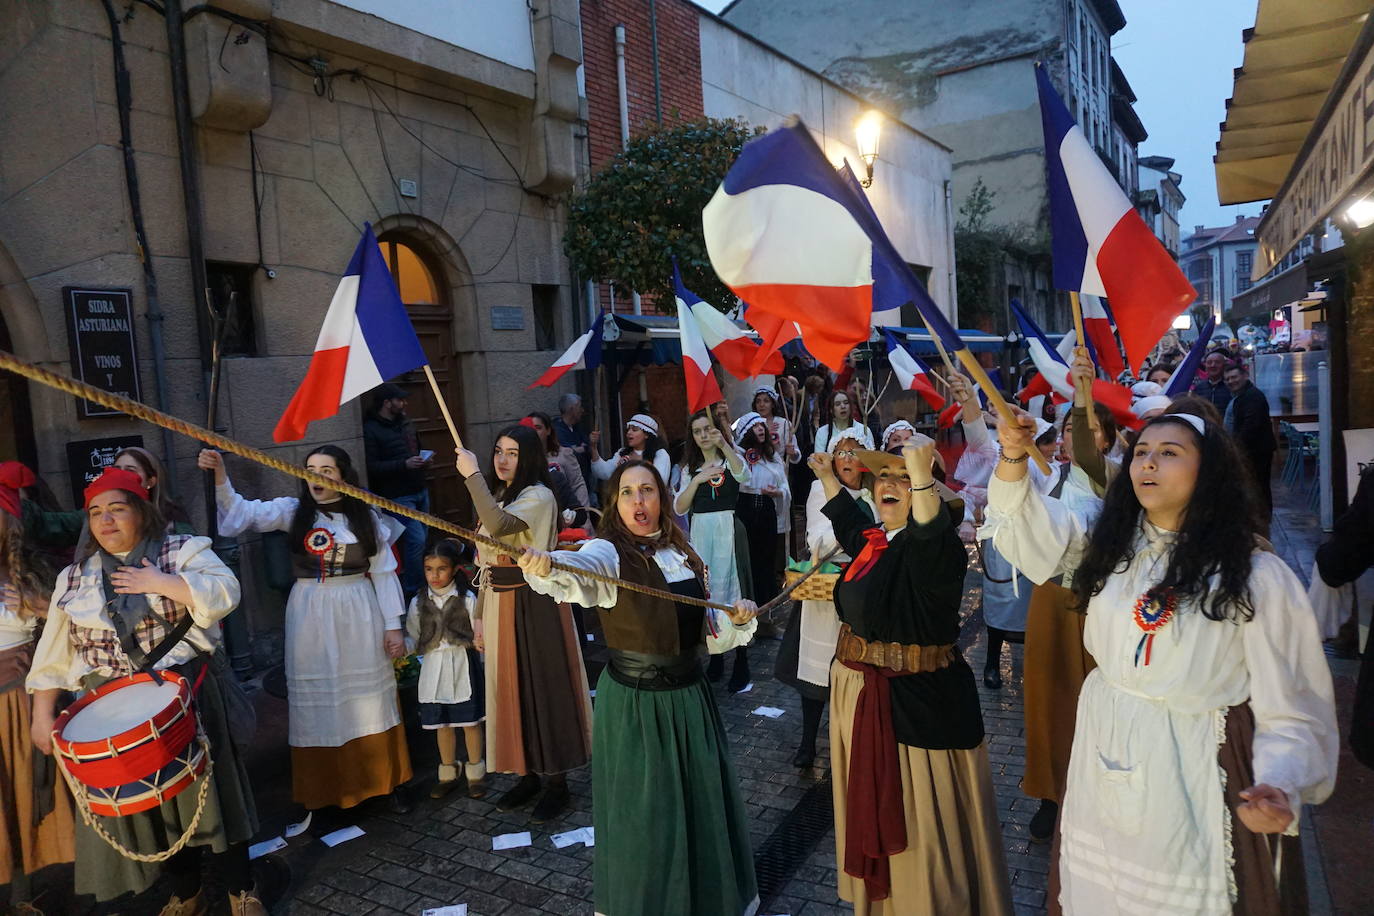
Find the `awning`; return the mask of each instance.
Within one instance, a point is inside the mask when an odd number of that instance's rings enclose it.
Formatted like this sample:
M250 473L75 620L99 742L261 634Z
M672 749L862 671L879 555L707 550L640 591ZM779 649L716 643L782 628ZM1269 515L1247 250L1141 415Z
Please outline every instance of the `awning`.
M1308 260L1304 259L1288 270L1252 287L1245 292L1233 297L1226 315L1239 317L1268 312L1304 299L1311 288L1308 273Z
M980 330L960 329L956 332L972 352L1001 352L1006 346L1006 340L1003 335ZM925 328L895 327L890 329L901 335L914 345L913 349L919 355L937 356L938 352L931 335Z
M1367 0L1259 0L1254 27L1241 33L1245 47L1243 65L1236 69L1233 89L1214 158L1219 201L1225 205L1272 199L1288 176L1344 66L1371 10Z

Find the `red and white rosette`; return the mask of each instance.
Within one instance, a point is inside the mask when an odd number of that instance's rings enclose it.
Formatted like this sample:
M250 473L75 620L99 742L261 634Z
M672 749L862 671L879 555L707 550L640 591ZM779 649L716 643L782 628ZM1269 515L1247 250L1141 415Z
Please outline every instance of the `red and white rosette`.
M328 529L321 527L316 527L307 532L304 539L304 545L307 552L317 557L319 562L319 581L323 582L326 577L326 568L327 558L335 546L335 540L333 535Z

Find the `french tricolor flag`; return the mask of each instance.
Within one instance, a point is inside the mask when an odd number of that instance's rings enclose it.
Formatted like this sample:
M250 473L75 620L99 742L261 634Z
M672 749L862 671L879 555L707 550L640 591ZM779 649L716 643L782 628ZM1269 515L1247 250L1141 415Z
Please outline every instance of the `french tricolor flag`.
M342 405L388 380L428 363L370 225L365 223L363 234L331 301L307 373L273 431L273 440L279 443L302 439L310 422L335 416Z
M882 328L887 344L887 355L892 369L903 389L916 391L934 410L938 411L945 406L945 401L935 390L930 380L928 368L913 354L890 328Z
M784 371L785 362L781 354L775 351L766 354L760 354L760 345L725 315L687 289L682 283L677 263L674 259L674 285L678 302L688 307L705 344L722 368L738 379L744 380L759 374L779 374ZM760 355L764 357L761 366L756 370L753 363Z
M1071 403L1074 396L1074 387L1068 362L1049 342L1018 300L1012 298L1010 306L1020 327L1032 360L1037 369L1056 395ZM1138 425L1139 421L1131 411L1131 394L1128 388L1100 379L1093 379L1092 398L1109 407L1119 423L1132 426Z
M587 331L577 338L563 354L556 359L552 366L535 381L528 386L526 390L541 386L550 386L568 372L577 369L595 369L600 366L603 339L602 332L605 313L600 313Z
M1125 368L1122 359L1114 328L1115 324L1107 301L1098 296L1084 293L1081 297L1081 308L1084 324L1085 342L1092 347L1095 363L1100 367L1113 379L1120 377Z
M1146 225L1068 111L1052 84L1044 66L1037 63L1035 70L1044 132L1052 237L1053 273L1056 288L1109 298L1125 353L1132 369L1138 369L1175 318L1197 295L1175 262Z
M675 265L673 278L676 298L683 368L690 412L701 410L724 399L713 372L709 351L693 312L693 303L703 304L710 309L700 298L684 288Z
M1207 347L1216 328L1215 316L1209 316L1207 323L1200 329L1198 338L1185 358L1174 371L1164 387L1164 394L1170 398L1186 393L1195 381L1202 361L1205 356Z
M719 277L755 311L798 323L804 345L817 359L833 368L840 368L850 349L869 338L873 293L873 248L859 204L804 125L795 121L747 143L702 215L707 253Z

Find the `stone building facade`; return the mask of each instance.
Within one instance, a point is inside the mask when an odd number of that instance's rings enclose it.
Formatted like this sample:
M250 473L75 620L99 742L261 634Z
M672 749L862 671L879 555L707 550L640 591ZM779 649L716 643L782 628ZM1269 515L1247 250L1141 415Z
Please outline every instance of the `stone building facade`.
M119 41L101 0L3 0L0 42L0 344L27 360L66 373L71 365L64 288L129 290L143 399L196 424L206 421L207 334L196 287L204 282L221 309L234 297L239 319L225 346L217 423L226 434L295 462L318 442L337 442L362 462L361 404L347 403L336 418L312 425L305 442L275 445L271 432L304 373L326 310L366 222L372 223L397 276L416 328L468 445L484 453L497 429L558 394L524 390L571 338L575 300L561 246L565 193L577 177L580 39L574 0L553 0L532 11L522 0L489 0L480 10L455 3L438 15L426 3L365 0L225 0L214 13L202 6L183 25L191 131L182 139L199 182L199 246L185 206L169 29L162 15L140 4L109 3ZM80 419L76 401L51 389L8 381L0 390L14 432L0 452L31 462L64 503L72 499L66 443L136 435L169 461L173 485L199 527L207 523L192 442L125 418ZM458 519L466 513L446 431L421 373L404 378L425 445L438 451L433 480L436 511ZM260 497L295 492L294 481L235 460L231 472L245 491ZM147 244L135 236L120 115L125 114ZM115 78L116 49L127 63L128 106L122 105ZM199 248L207 265L204 281L192 261ZM151 301L145 258L158 290Z

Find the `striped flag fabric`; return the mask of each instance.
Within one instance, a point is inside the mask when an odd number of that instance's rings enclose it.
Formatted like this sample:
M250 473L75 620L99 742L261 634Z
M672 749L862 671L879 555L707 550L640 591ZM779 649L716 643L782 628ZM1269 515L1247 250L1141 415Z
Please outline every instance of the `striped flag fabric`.
M1170 398L1186 393L1190 388L1196 378L1201 363L1206 354L1206 348L1216 328L1215 316L1212 315L1200 330L1198 338L1184 359L1171 375L1164 387L1164 394Z
M1130 367L1137 370L1177 316L1197 295L1175 262L1136 211L1054 89L1045 67L1037 62L1035 69L1044 135L1052 236L1053 277L1056 288L1109 298Z
M1074 387L1067 359L1054 348L1017 299L1011 299L1010 307L1019 325L1032 360L1040 374L1058 397L1071 402L1074 396ZM1128 425L1138 425L1138 419L1131 411L1131 392L1122 386L1100 379L1093 379L1092 397L1110 408L1119 422Z
M1081 294L1081 307L1084 324L1085 341L1092 349L1095 363L1113 379L1119 377L1125 369L1116 335L1115 324L1107 300L1092 294Z
M575 369L594 369L600 367L603 340L602 333L605 313L601 313L593 322L590 328L575 340L537 380L527 386L527 390L541 386L550 386L559 380L566 373Z
M329 306L305 376L272 433L276 443L303 439L310 422L336 416L342 405L390 379L428 363L369 222L364 224L363 232Z
M700 299L684 287L675 264L674 269L674 283L682 356L682 363L688 399L688 410L693 413L724 399L713 372L709 351L692 310L691 301L705 305Z
M873 327L902 325L900 310L902 306L913 301L913 296L906 279L905 272L875 249L872 266L873 280L872 314L869 321ZM874 225L881 225L875 211L855 173L846 159L838 170L841 177ZM904 261L899 267L905 267Z
M784 358L779 352L760 354L760 346L724 314L683 286L677 263L674 259L673 278L676 298L680 304L685 304L690 310L706 346L722 368L738 379L744 380L759 374L779 374L784 371ZM753 364L762 355L762 365L756 371Z
M888 360L903 390L915 390L934 410L939 411L945 406L945 399L937 393L930 379L929 369L907 347L890 328L882 328L886 340Z

